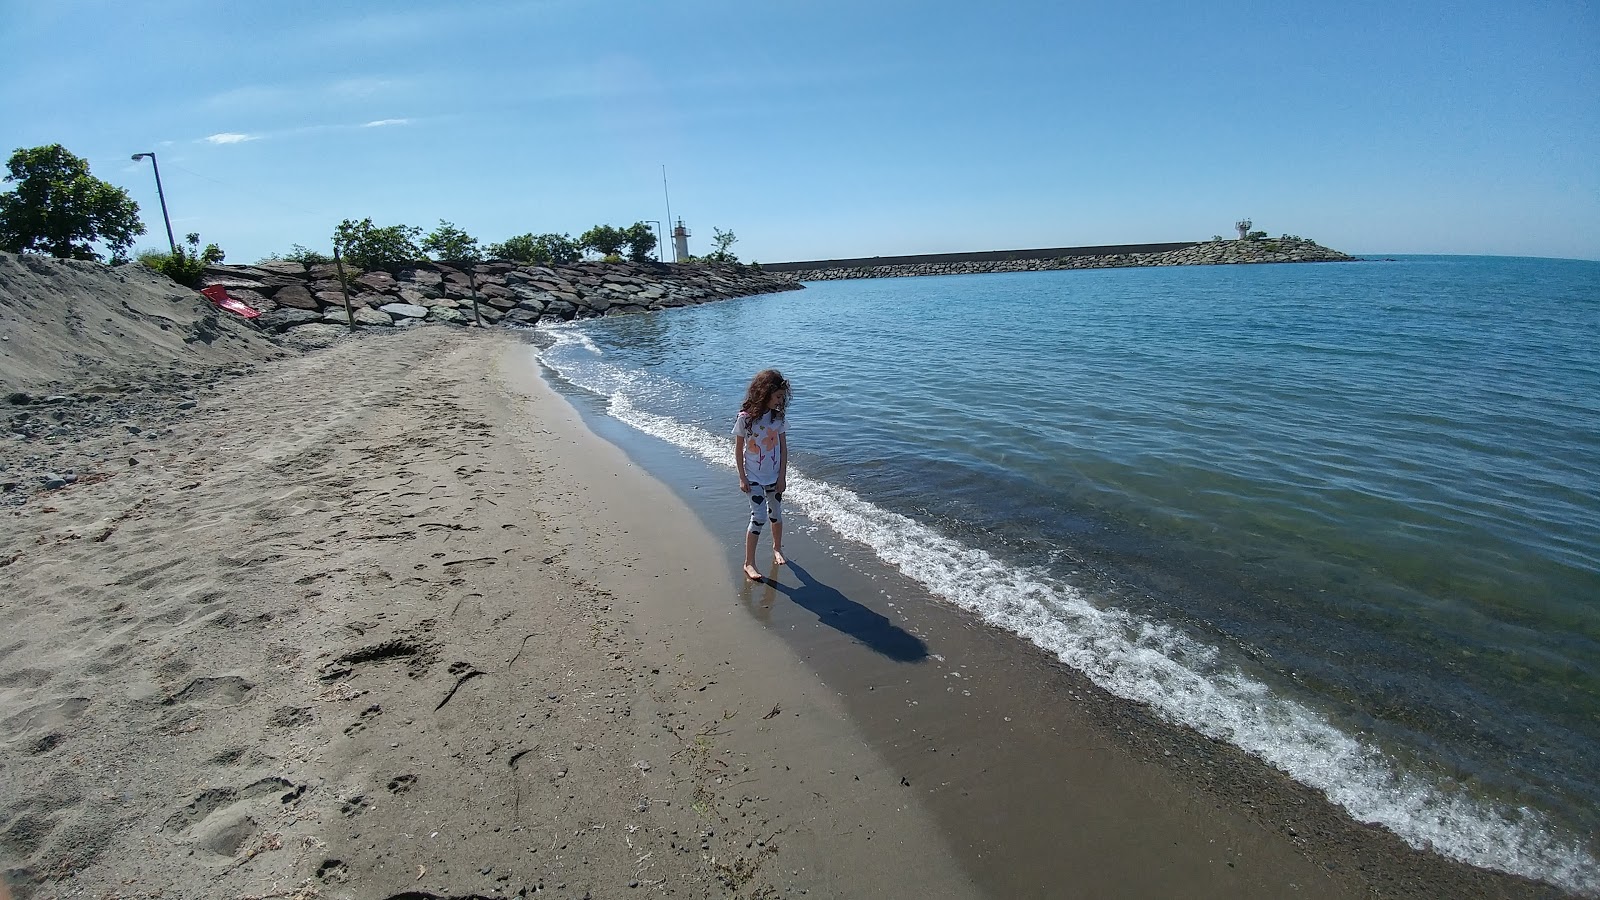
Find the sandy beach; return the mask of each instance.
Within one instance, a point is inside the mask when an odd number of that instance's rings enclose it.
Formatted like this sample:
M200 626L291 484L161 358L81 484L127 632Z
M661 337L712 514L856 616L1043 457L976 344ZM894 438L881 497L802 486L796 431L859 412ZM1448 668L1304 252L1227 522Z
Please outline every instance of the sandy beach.
M977 625L802 523L790 529L791 566L752 586L737 574L737 525L714 534L704 523L741 504L730 475L664 456L646 468L594 430L582 411L540 378L526 334L429 327L343 340L313 352L279 353L150 388L145 426L110 421L8 445L8 472L29 452L74 463L72 484L15 498L0 514L0 862L18 897L172 898L777 897L1556 897L1543 886L1446 862L1344 817L1322 799L1242 754L1162 723L995 630Z

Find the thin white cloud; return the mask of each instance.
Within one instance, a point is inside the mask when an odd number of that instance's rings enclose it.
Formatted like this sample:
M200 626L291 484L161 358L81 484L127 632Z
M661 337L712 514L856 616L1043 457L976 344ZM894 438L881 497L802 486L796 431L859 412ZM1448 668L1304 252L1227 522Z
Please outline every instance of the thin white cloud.
M360 127L369 128L408 125L413 121L408 118L392 118L369 121Z
M317 83L302 80L276 84L257 84L236 87L213 94L199 102L200 108L207 110L224 110L236 115L261 115L303 110L309 105L316 107L339 107L371 100L378 97L399 95L415 89L415 80L407 77L362 76Z
M219 145L240 143L258 139L258 136L238 133L219 133L207 136L204 140L212 144Z

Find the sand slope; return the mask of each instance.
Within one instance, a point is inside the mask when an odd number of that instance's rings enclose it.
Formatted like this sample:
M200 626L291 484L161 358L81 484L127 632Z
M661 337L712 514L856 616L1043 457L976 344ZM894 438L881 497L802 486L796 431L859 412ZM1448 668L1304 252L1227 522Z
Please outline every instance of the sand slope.
M38 394L62 391L68 387L126 380L174 366L211 366L263 361L283 354L269 338L230 314L220 311L199 294L139 265L112 267L90 262L58 260L33 254L0 253L0 397L17 392Z

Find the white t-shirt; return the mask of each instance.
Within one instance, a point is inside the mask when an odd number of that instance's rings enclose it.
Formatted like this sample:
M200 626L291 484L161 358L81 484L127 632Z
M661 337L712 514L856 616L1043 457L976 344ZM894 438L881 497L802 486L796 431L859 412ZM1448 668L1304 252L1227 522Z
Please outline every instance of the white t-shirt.
M782 461L781 457L780 436L786 433L786 420L775 418L770 411L753 420L747 413L741 411L738 415L732 432L733 436L745 438L743 453L745 472L748 481L765 485L775 484L778 478Z

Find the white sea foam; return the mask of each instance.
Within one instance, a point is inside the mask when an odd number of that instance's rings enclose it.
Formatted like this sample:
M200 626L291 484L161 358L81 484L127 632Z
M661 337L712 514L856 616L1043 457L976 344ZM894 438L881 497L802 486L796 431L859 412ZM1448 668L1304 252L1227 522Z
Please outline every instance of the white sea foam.
M1359 821L1384 826L1411 845L1478 866L1542 880L1582 894L1600 895L1600 866L1577 839L1562 837L1536 810L1503 808L1442 788L1400 770L1377 749L1337 729L1321 715L1229 666L1216 648L1200 644L1174 628L1119 609L1097 607L1080 590L1038 568L1009 566L981 549L969 547L911 519L872 505L850 490L790 472L786 502L846 538L860 543L936 595L1032 642L1077 669L1113 695L1148 704L1167 719L1239 747L1325 795ZM566 379L607 398L610 415L631 426L720 465L732 465L726 436L643 410L630 398L662 389L649 376L599 362L597 347L589 357L563 363L545 361ZM592 343L580 332L557 329L555 351Z

